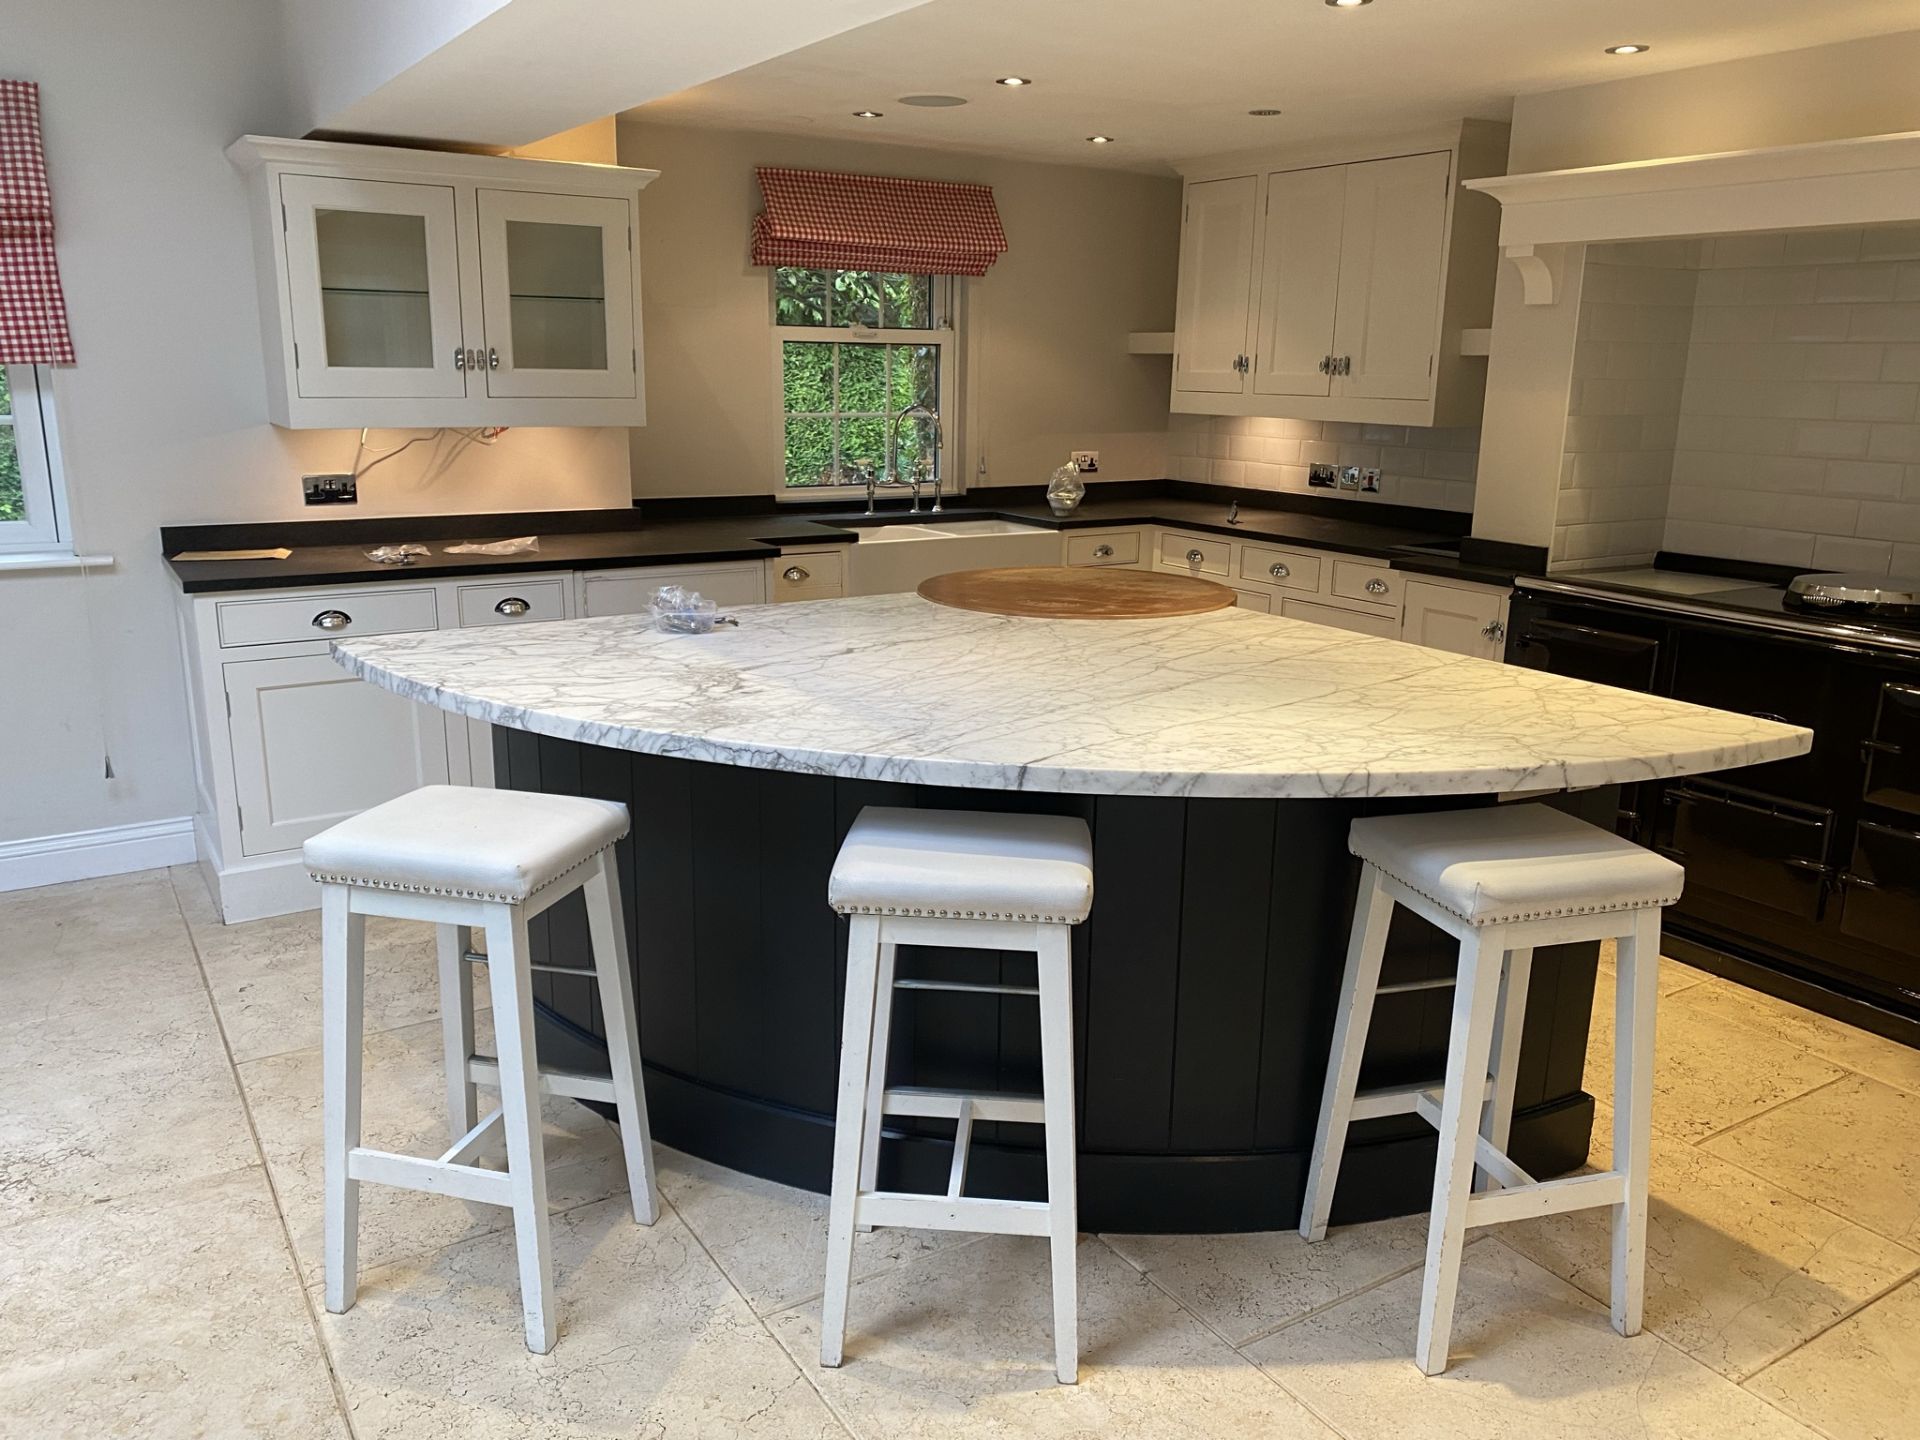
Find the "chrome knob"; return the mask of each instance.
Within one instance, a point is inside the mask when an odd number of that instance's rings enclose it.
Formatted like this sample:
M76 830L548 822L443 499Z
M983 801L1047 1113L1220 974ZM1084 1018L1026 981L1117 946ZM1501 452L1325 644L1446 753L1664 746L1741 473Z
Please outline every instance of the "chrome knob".
M1093 554L1094 558L1099 559L1111 558L1115 553L1113 546L1109 544L1101 544L1094 547Z
M1505 639L1506 627L1500 620L1493 620L1482 627L1480 632L1487 640L1498 641Z
M464 371L467 367L467 361L469 352L464 349L456 347L454 353L453 364L456 371Z
M343 630L352 624L352 617L345 612L338 610L326 610L315 615L311 623L317 628L329 632Z
M1286 564L1276 562L1270 566L1269 572L1272 577L1278 579L1287 578L1290 574L1290 569Z
M499 367L499 357L496 349L490 346L487 351L487 369L496 371Z
M495 611L502 616L515 617L527 614L531 608L530 603L523 598L515 596L502 598L494 607Z
M1186 554L1185 558L1188 563L1192 565L1200 565L1204 560L1204 555L1202 551L1196 548L1189 550Z
M787 567L783 572L783 579L796 583L803 581L810 578L810 572L797 565Z
M1375 578L1367 581L1365 587L1368 593L1378 595L1387 593L1389 589L1388 583L1381 579Z

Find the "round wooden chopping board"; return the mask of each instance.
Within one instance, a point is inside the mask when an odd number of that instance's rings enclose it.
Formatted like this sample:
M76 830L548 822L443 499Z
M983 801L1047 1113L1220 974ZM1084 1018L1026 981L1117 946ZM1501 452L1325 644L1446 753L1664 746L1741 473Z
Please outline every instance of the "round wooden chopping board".
M959 571L932 577L919 585L918 594L934 602L966 610L1028 618L1113 619L1168 617L1203 613L1230 607L1236 602L1234 592L1221 584L1180 575L1113 568L1042 566Z

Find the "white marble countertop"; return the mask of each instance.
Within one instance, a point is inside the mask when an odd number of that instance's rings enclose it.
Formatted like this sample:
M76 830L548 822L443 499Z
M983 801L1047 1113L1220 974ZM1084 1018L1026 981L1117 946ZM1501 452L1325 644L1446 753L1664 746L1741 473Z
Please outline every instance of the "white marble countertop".
M589 744L745 766L909 783L1058 792L1225 797L1356 797L1556 790L1720 770L1805 753L1810 730L1239 609L1167 620L1067 621L1007 618L954 610L904 594L739 609L740 625L702 637L659 633L641 616L374 636L334 643L335 657L355 674L402 695L474 718Z

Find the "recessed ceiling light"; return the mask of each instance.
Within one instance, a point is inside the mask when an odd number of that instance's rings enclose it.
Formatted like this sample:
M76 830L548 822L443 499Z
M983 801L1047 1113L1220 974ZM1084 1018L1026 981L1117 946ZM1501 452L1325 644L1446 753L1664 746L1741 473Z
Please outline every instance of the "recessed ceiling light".
M1283 112L1278 108L1256 108L1248 110L1247 115L1255 117L1273 117L1280 116Z
M1105 135L1094 135L1087 137L1088 143L1099 145L1113 143L1113 137Z
M998 78L996 83L1003 86L1012 87L1020 87L1029 85L1033 83L1030 79L1015 75Z
M1324 0L1328 6L1336 8L1353 8L1372 3L1372 0Z
M1640 43L1628 43L1606 47L1604 53L1611 55L1634 55L1647 52L1651 49L1651 45Z
M919 94L899 97L900 103L921 108L948 108L962 106L969 103L964 97L942 94Z
M865 119L882 118L883 112L874 111L869 109L852 112L854 118L861 118Z

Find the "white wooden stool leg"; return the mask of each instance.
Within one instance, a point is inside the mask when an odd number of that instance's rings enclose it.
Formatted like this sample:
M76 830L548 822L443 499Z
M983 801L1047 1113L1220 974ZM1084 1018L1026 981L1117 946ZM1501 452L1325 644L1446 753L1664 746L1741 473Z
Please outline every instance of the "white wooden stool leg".
M322 885L324 1185L324 1244L325 1306L330 1313L343 1313L353 1305L357 1290L358 1181L348 1175L348 1153L360 1145L364 1009L364 917L350 911L351 891L345 885Z
M1462 939L1449 1041L1430 1223L1415 1360L1425 1375L1440 1374L1446 1367L1474 1168L1477 1127L1487 1077L1504 948L1499 937L1482 931Z
M486 928L495 1039L527 1346L533 1353L550 1353L557 1339L557 1316L551 1304L552 1270L548 1226L540 1082L535 1047L526 916L520 906L501 905L491 912Z
M602 1004L606 1043L634 1215L639 1224L653 1225L657 1215L653 1156L642 1074L633 986L624 923L610 861L613 851L602 851L585 883L584 892L594 963Z
M1328 1065L1300 1222L1300 1233L1307 1241L1319 1241L1325 1237L1378 985L1394 903L1382 885L1379 872L1372 865L1363 865Z
M473 1129L479 1120L475 1087L469 1078L468 1061L475 1054L472 967L465 957L472 950L471 927L443 924L436 925L449 1136L456 1143Z
M1077 1196L1071 932L1065 925L1038 926L1037 945L1048 1208L1057 1380L1064 1385L1077 1383Z
M874 916L850 916L845 995L831 1181L827 1262L821 1326L821 1365L837 1368L842 1361L851 1273L856 1201L864 1132L864 1115L877 999L876 984L880 945L880 919Z
M1660 942L1660 911L1651 907L1636 914L1633 933L1618 940L1616 968L1613 1149L1612 1168L1623 1176L1624 1199L1613 1212L1611 1267L1611 1307L1613 1327L1623 1336L1637 1335L1642 1327L1658 965Z
M884 1123L883 1105L889 1049L895 968L895 945L883 944L879 947L876 980L876 997L869 1058L859 1186L861 1193L871 1193L877 1189L877 1176ZM857 1226L858 1232L867 1233L874 1227L865 1224Z
M1501 970L1500 991L1492 1041L1493 1088L1482 1109L1480 1133L1495 1150L1505 1154L1509 1145L1521 1040L1523 1031L1533 957L1532 947L1519 947L1509 951ZM1477 1171L1474 1186L1476 1192L1492 1188L1493 1180L1483 1171Z

